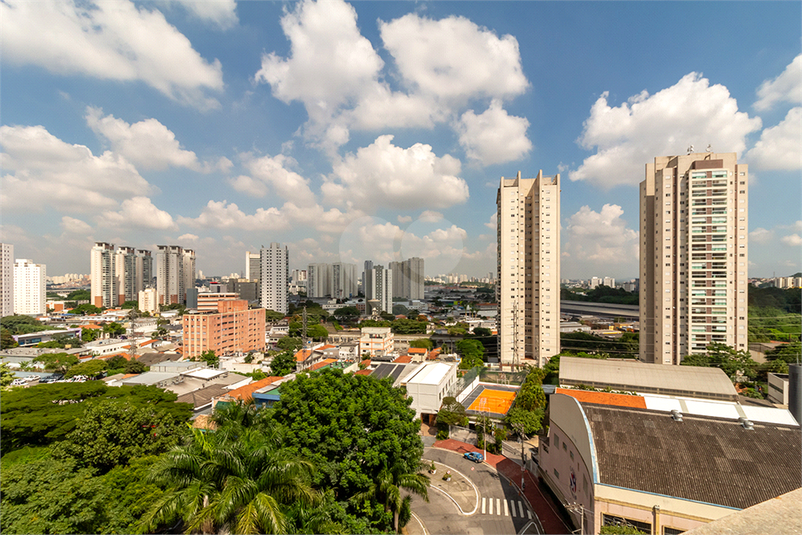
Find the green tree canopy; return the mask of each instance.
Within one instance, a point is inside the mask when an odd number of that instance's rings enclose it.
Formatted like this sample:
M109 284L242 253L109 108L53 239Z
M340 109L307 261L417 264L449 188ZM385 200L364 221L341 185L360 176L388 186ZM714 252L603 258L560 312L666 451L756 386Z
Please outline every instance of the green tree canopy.
M74 290L67 295L66 300L73 301L87 301L91 300L91 290Z
M130 301L126 301L120 305L121 310L122 309L133 309L138 310L138 304L139 304L137 300L128 300Z
M545 408L546 402L545 394L542 387L542 381L545 375L544 369L530 367L525 380L515 400L515 407L529 411Z
M711 343L707 348L706 353L687 355L680 364L688 366L715 367L721 368L733 381L738 372L751 379L756 378L757 372L757 363L753 360L748 352L743 350L737 350L725 344L717 343Z
M392 332L396 334L425 334L427 329L427 322L414 319L399 319L391 322Z
M783 361L787 364L792 364L802 362L802 343L798 342L794 342L789 344L779 346L772 350L766 352L766 359L772 361L778 360Z
M265 309L265 318L267 322L274 322L282 320L285 316L283 313L274 311L269 309Z
M204 362L210 367L217 367L219 364L219 358L213 350L207 350L200 355L199 360Z
M93 315L101 313L102 309L96 306L89 304L84 304L74 307L70 312L74 314L85 315Z
M2 363L0 366L0 388L4 389L12 383L15 377L14 373L9 367L8 363Z
M82 341L86 342L90 342L96 340L99 335L99 330L95 329L83 328L82 326L81 333L81 337Z
M17 347L19 345L14 338L10 330L4 327L0 327L0 349L5 349Z
M432 349L434 345L433 341L429 338L425 338L421 339L411 340L409 344L411 348L423 348L428 350Z
M308 326L307 331L307 336L314 339L321 340L325 340L328 336L328 330L322 325L318 324L316 325Z
M296 366L296 362L293 351L284 351L272 357L273 359L270 364L270 373L274 376L284 376L294 371Z
M66 353L46 353L35 357L32 361L42 363L46 371L52 371L58 373L64 373L71 367L78 364L79 360L76 356Z
M544 415L544 409L527 410L516 406L511 409L505 418L505 423L515 430L522 428L525 434L530 437L538 433L542 428L542 422Z
M483 358L484 354L484 346L480 341L473 339L464 339L457 342L455 346L456 351L461 355L460 369L470 369L479 366L483 366L484 362Z
M0 443L3 453L9 450L27 445L43 446L62 439L74 429L84 412L93 400L112 399L123 400L131 406L149 406L156 410L165 410L174 417L184 421L188 420L192 413L192 405L185 403L175 403L176 394L155 387L135 386L109 387L101 381L88 381L81 383L57 383L38 385L27 388L18 388L0 392L0 403L2 407L2 419L0 419L0 431L3 437Z
M302 347L302 340L297 337L285 336L278 341L276 345L279 349L286 351L290 351L294 352L298 350Z
M99 359L91 359L73 366L64 374L65 378L69 378L78 375L83 375L91 378L97 376L107 368L107 363Z
M452 396L448 396L443 399L441 407L437 415L437 419L436 420L438 427L446 427L453 425L467 426L468 420L464 406L456 400L456 398Z
M405 473L417 471L423 449L421 439L418 433L420 421L415 419L415 411L409 408L412 400L406 397L402 389L392 387L390 379L377 380L369 376L343 374L341 370L326 369L311 375L301 374L296 380L281 385L281 399L275 406L274 418L286 428L285 440L299 455L313 462L320 470L316 484L333 487L340 500L368 490L383 469L398 464Z
M360 313L357 307L353 306L344 306L346 307L341 307L335 310L332 315L340 320L347 321L355 319L359 317Z
M0 320L0 325L7 330L13 335L26 334L39 331L52 329L53 328L41 324L39 321L32 317L24 315L12 315L3 317Z
M481 327L477 327L473 329L473 334L476 336L481 337L492 336L492 330L488 328Z
M113 322L106 324L103 328L103 332L112 336L113 337L118 337L125 334L126 330L124 326L117 322Z
M94 468L105 472L116 466L128 464L131 459L149 455L164 453L178 443L186 428L183 424L186 420L177 415L151 407L129 405L125 400L103 400L88 406L80 418L75 429L54 447L54 455L59 458L72 458L80 465Z

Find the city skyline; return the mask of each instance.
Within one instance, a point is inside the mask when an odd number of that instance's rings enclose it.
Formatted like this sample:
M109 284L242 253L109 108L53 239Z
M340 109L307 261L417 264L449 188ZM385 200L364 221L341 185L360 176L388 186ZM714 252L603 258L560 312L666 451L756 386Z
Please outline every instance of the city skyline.
M15 256L48 265L48 273L89 272L88 252L96 241L152 250L164 242L197 251L197 269L216 274L243 271L242 254L274 241L289 246L290 269L305 269L309 263L388 263L417 256L425 259L427 275L456 272L482 277L496 267L495 193L501 176L561 175L561 279L638 276L638 188L646 165L659 155L684 155L691 144L698 151L733 152L750 167L749 276L789 275L801 271L802 234L799 132L802 128L802 65L799 3L395 3L207 3L135 4L125 1L91 10L64 1L46 17L42 3L1 3L3 84L0 141L3 162L2 241L15 245ZM66 42L50 43L33 29L47 25ZM136 30L161 46L152 49L133 37ZM666 29L664 39L653 38L656 19ZM81 16L92 21L92 34L81 26Z

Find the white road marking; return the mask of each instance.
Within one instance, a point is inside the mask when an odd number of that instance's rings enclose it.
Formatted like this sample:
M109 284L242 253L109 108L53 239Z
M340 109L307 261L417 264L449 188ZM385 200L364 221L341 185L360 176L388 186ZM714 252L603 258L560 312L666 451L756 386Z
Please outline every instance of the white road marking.
M488 514L492 515L493 513L493 500L494 499L490 498L488 500Z
M500 499L496 499L496 507L497 515L501 515L501 501Z
M518 506L520 513L521 517L525 516L524 515L524 507L521 501L518 501Z
M527 513L529 520L532 520L532 515L531 511L527 510Z
M481 513L484 514L486 513L486 498L484 497L482 497Z
M510 507L512 515L512 517L516 517L515 501L510 501Z
M508 504L508 500L504 500L504 516L509 516Z

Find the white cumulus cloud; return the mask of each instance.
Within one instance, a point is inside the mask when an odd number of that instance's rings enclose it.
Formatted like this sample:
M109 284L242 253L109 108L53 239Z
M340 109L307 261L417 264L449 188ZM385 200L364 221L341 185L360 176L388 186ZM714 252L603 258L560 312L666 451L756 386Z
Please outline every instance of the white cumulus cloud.
M246 153L243 157L245 166L250 172L253 178L270 187L275 194L285 201L289 201L301 206L310 206L315 204L314 195L309 185L309 180L297 173L286 168L287 165L291 165L295 163L293 159L280 154L274 157L266 156L259 158L254 158Z
M624 213L620 206L606 203L598 213L588 206L584 206L567 220L564 250L565 256L572 258L570 266L573 272L568 276L575 276L579 273L588 273L597 272L602 266L610 271L612 276L638 273L638 232L627 227L626 222L622 217Z
M1 126L0 131L0 144L4 150L0 157L4 173L0 201L5 211L24 208L40 210L45 206L51 206L60 211L88 211L94 208L111 208L117 205L118 200L149 194L153 189L128 160L108 150L96 157L87 146L67 143L55 137L42 126Z
M418 143L406 149L391 144L394 136L386 135L377 138L373 144L348 154L339 162L333 164L333 173L321 187L324 197L335 205L350 204L364 210L374 210L380 207L390 207L398 209L410 209L425 206L433 208L444 208L467 201L468 193L467 183L460 177L461 165L458 160L448 155L437 157L430 146Z
M773 239L774 231L760 227L756 228L749 233L749 240L754 243L761 244L768 243Z
M236 13L236 4L235 0L168 0L169 2L180 4L188 11L201 20L213 23L223 29L229 28L237 23L238 19Z
M792 246L798 246L802 245L802 237L798 234L794 234L786 236L781 238L781 241L786 244Z
M795 170L802 169L802 107L795 107L788 112L784 120L777 125L763 130L760 138L755 145L747 154L747 161L762 170Z
M757 91L758 100L754 104L755 109L762 111L769 110L778 103L783 102L788 102L792 104L802 104L802 53L795 58L779 76L772 80L767 80L763 82Z
M696 73L689 73L673 86L651 95L644 91L617 107L610 107L606 91L592 106L590 117L585 121L583 132L578 141L583 148L590 149L596 148L596 154L586 158L579 168L569 174L571 181L584 180L605 188L621 185L636 185L643 180L644 165L658 156L684 154L687 147L692 144L700 151L710 143L714 151L740 153L745 150L746 136L761 127L761 118L749 118L747 113L738 111L738 105L725 86L717 84L711 86L708 80Z
M169 213L156 207L148 197L135 197L122 201L120 211L104 211L97 219L99 224L106 226L128 228L138 228L156 230L175 230L177 226Z
M2 40L3 60L8 63L37 65L57 74L70 75L76 74L117 81L142 81L170 98L182 103L206 109L219 106L219 102L207 95L209 91L218 92L223 89L222 69L219 61L208 62L195 50L187 37L166 21L162 13L148 5L138 7L128 0L111 2L63 0L6 0L0 4L0 18L3 22Z
M67 216L63 216L61 220L61 225L64 231L64 232L74 234L87 234L92 231L92 227L85 222L79 219L74 218Z
M107 140L115 151L142 169L152 169L161 170L171 167L186 167L191 169L200 170L200 165L194 152L182 149L174 133L157 120L153 118L130 124L111 115L103 116L103 110L98 108L88 107L86 115L87 124L94 132Z
M477 97L506 98L522 94L529 84L522 70L518 41L511 34L501 37L463 17L452 16L439 20L432 20L412 13L389 22L380 22L381 35L385 48L392 54L405 85L413 92L434 96L439 101L463 105L470 98Z
M468 158L484 166L520 160L532 149L532 142L526 137L526 132L529 126L529 121L523 117L510 116L503 108L499 100L494 99L488 109L477 116L472 109L464 113L456 126L459 136L459 143L465 150Z

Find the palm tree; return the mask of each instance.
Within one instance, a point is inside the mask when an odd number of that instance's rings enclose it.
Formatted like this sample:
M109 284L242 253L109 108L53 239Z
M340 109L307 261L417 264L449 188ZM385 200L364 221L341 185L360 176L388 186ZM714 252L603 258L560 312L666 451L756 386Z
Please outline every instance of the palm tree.
M409 496L401 496L402 488L420 496L428 503L428 488L430 481L428 477L417 472L412 473L400 464L395 464L391 469L384 467L368 490L353 496L352 500L357 501L368 499L375 499L384 505L386 511L393 511L393 524L395 532L399 534L399 516L405 501L409 503Z
M309 484L313 466L308 462L297 458L275 444L274 437L255 427L239 427L239 433L205 433L200 430L193 430L192 441L186 446L178 447L164 455L154 467L153 480L168 485L168 490L141 519L141 531L150 532L159 527L183 521L186 533L210 533L222 530L238 534L263 533L288 533L292 529L286 513L290 506L310 507L319 501L320 495Z

